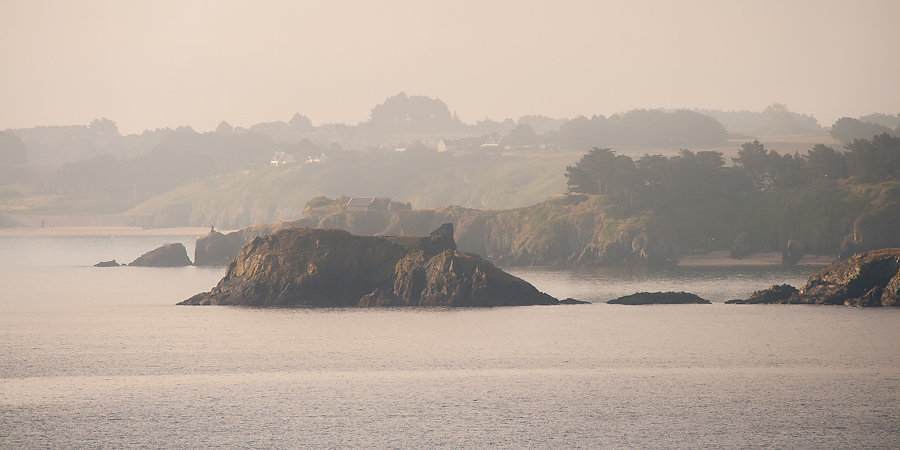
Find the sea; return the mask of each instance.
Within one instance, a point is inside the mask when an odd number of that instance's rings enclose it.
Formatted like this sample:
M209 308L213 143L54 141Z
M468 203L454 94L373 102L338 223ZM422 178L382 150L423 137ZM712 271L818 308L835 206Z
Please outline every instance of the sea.
M193 256L194 236L141 236L0 236L0 448L360 448L900 448L900 309L794 305L727 305L723 302L781 282L799 286L819 267L698 267L643 270L516 268L509 271L557 298L574 297L594 304L476 309L425 308L349 309L255 309L242 307L176 306L177 302L217 284L225 268L95 268L94 263L112 258L125 263L166 242L182 242ZM714 302L710 305L607 306L604 301L636 291L690 291Z

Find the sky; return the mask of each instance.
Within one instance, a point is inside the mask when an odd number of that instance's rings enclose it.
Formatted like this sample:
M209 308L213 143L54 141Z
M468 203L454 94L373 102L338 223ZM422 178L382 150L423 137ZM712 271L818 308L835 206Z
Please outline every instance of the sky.
M760 111L774 102L785 103L791 111L813 114L825 127L844 115L854 117L875 112L900 114L900 0L568 1L468 1L311 1L90 1L0 0L0 129L50 125L86 124L99 116L114 120L123 133L186 125L205 132L224 120L235 126L290 119L295 112L308 116L314 124L365 122L374 106L399 92L442 99L467 124L487 117L499 120L537 113L557 118L611 114L637 108L701 108Z

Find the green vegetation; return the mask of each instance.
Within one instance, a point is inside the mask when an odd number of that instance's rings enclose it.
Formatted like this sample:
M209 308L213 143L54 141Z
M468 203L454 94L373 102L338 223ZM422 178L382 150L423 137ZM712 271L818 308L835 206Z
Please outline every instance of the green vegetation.
M675 157L645 156L636 161L607 149L595 149L567 170L570 194L554 196L530 206L499 211L489 211L458 208L396 212L382 211L348 211L327 198L315 201L317 206L306 209L305 225L337 227L364 234L419 234L443 222L457 223L457 240L461 249L478 253L502 265L662 264L692 252L729 249L736 258L752 253L781 251L789 240L799 253L831 254L900 244L895 228L900 216L900 181L895 173L875 164L880 171L869 171L870 164L859 164L864 169L854 170L851 161L881 160L889 169L898 167L890 158L900 152L900 140L885 135L874 141L855 141L845 153L818 146L807 156L777 154L756 141L743 144L732 166L726 166L721 153L683 151Z
M882 219L898 202L897 186L900 181L900 138L881 133L870 140L858 139L846 145L846 153L818 144L806 155L781 155L756 141L743 144L731 166L725 166L721 153L684 151L672 158L646 155L636 161L627 156L617 155L610 149L595 149L583 156L577 164L566 168L569 192L582 194L605 194L618 208L606 209L631 218L660 217L676 235L678 246L688 250L730 248L735 256L742 256L752 251L779 251L788 240L792 240L804 250L815 253L835 253L844 250L855 222L864 215Z

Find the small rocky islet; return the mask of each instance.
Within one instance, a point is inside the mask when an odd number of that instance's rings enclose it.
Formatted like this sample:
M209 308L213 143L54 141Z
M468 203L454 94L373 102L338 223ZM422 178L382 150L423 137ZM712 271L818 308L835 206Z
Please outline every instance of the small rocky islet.
M458 251L453 236L453 225L447 223L425 237L392 237L358 236L336 229L284 228L269 234L256 237L241 249L237 257L231 261L223 278L211 291L198 294L180 303L184 305L235 305L261 307L438 306L469 307L560 304L557 299L539 291L532 285L499 269L477 255Z
M153 267L179 267L190 266L193 264L187 255L186 247L181 243L168 243L154 249L143 254L130 263L126 264L120 264L115 259L107 261L98 262L94 267L115 267L126 266Z
M700 297L695 294L684 292L639 292L637 293L621 297L608 301L607 304L634 305L667 304L710 304L709 301Z

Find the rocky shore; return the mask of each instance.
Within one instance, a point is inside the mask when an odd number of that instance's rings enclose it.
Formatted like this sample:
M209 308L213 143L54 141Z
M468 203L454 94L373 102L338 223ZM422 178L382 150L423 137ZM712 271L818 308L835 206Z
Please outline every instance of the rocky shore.
M900 248L887 248L857 254L832 264L812 276L800 290L787 285L778 285L756 292L747 299L731 300L725 303L744 304L760 304L764 303L838 305L869 307L884 306L900 306Z

